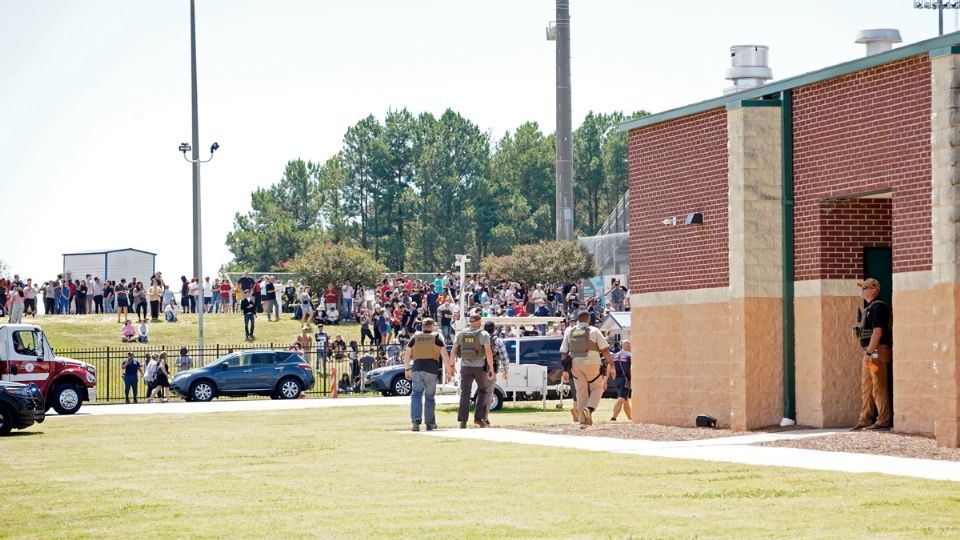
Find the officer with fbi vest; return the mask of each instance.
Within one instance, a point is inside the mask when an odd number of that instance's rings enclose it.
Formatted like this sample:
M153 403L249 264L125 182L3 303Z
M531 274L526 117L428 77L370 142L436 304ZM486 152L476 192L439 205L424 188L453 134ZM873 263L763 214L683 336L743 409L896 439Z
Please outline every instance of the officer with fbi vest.
M427 432L436 429L435 408L435 398L437 382L443 365L447 365L449 370L453 369L442 336L436 329L434 319L427 318L422 321L422 331L416 332L409 340L406 345L403 358L405 378L412 382L410 411L413 431L420 431L421 420L425 422Z
M474 313L469 316L469 326L457 334L451 353L451 358L456 358L459 353L461 361L460 399L458 413L458 422L461 429L466 428L472 387L475 381L478 387L475 407L474 422L479 428L489 427L489 422L485 419L485 414L493 388L491 380L494 376L493 365L493 355L490 336L481 326L481 313Z
M568 329L564 336L560 349L563 357L564 370L562 377L564 382L568 382L569 377L573 376L576 393L576 402L575 409L578 413L580 430L592 425L592 414L598 406L604 390L606 375L606 366L612 363L608 342L599 329L590 325L590 313L585 310L579 310L573 315L577 323Z

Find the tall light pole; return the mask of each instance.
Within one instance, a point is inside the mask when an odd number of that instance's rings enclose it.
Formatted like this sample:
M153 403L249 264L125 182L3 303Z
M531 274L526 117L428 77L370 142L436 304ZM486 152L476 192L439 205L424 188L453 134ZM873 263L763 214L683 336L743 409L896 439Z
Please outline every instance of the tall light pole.
M182 143L179 148L185 159L193 164L193 223L194 243L193 256L194 276L199 280L198 297L196 301L198 308L198 334L200 355L204 355L204 335L203 316L205 309L203 302L202 239L201 234L201 205L200 164L211 160L215 151L220 147L215 141L210 149L210 157L204 161L199 158L198 97L197 92L196 44L195 31L195 1L191 0L190 5L191 70L192 112L192 146L187 143ZM192 150L192 158L187 158L186 153Z
M938 29L941 36L943 35L943 9L960 9L960 1L956 0L914 0L914 8L919 9L936 9L938 12L939 25Z
M466 326L466 314L465 310L466 306L466 291L465 289L466 283L465 279L466 275L466 266L471 260L468 255L462 254L455 255L457 265L459 269L460 284L459 305L459 310L460 316L456 324L456 328L459 330L463 330Z
M574 198L572 183L573 170L572 151L572 124L570 58L570 25L569 0L556 0L556 20L547 29L547 40L556 41L556 103L557 107L556 126L556 240L573 240L573 231Z

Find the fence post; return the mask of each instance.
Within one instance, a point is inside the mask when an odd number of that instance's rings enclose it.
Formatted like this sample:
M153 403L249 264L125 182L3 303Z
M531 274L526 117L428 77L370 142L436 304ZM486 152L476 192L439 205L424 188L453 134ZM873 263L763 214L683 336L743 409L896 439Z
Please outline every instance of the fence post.
M110 347L108 346L106 347L105 356L106 356L107 384L105 400L109 401L111 397L111 374L112 370L110 364Z

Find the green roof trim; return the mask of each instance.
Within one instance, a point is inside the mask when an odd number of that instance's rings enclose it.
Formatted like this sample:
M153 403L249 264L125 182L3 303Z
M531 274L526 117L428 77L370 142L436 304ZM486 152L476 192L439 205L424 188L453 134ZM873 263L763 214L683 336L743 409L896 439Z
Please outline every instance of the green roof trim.
M761 100L742 100L731 102L726 104L726 109L731 110L739 108L768 107L780 107L782 103L780 99L763 99Z
M932 50L929 52L929 56L931 59L937 57L960 53L960 46L951 46Z
M765 96L776 95L783 91L805 86L923 54L935 55L952 54L960 54L960 31L948 34L890 50L885 52L861 58L756 87L662 112L626 121L620 125L618 129L625 132L636 128L645 127L715 109L726 108L728 104L761 99Z

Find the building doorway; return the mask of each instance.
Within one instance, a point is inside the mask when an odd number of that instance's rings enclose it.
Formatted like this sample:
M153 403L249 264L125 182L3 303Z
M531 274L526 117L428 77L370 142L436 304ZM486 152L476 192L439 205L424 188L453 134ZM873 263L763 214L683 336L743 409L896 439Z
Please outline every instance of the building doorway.
M873 278L879 281L881 288L879 298L889 306L891 317L893 312L892 305L892 247L866 247L864 251L863 258L864 278ZM893 390L893 361L894 357L893 348L891 348L891 360L887 366L887 378L888 394L890 398L891 422L893 421L895 396ZM891 319L891 336L894 335L893 321Z

